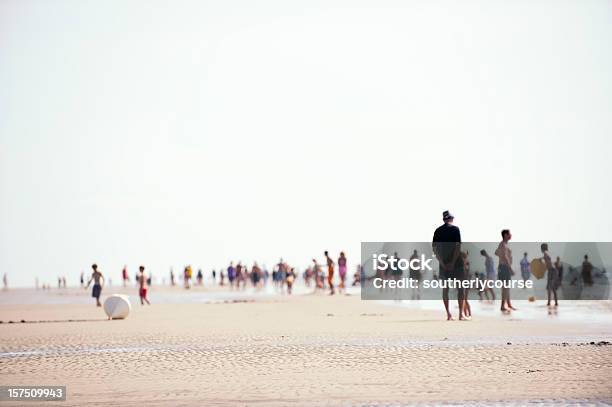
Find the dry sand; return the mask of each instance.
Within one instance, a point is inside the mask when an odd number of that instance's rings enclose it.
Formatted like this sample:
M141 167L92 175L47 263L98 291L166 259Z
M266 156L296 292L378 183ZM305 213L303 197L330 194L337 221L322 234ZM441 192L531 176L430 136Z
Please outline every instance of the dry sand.
M519 405L532 401L602 403L612 400L612 346L588 343L612 340L612 326L563 323L552 320L520 320L514 317L478 318L468 322L445 322L442 312L411 310L361 300L356 296L301 295L264 298L248 303L190 304L155 304L149 307L136 306L127 320L106 321L101 310L89 305L0 305L0 385L68 385L68 398L61 406L102 405L146 406L169 405L277 406L286 405L405 405L427 403L491 404L500 400ZM64 322L21 323L7 324L22 319L28 321L51 320Z

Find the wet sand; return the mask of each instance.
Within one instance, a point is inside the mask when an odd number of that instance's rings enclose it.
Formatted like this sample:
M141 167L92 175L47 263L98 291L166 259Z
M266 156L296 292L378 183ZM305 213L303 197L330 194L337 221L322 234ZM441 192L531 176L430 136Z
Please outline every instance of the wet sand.
M102 311L89 304L21 304L0 302L0 385L67 385L68 400L61 405L209 405L229 406L242 405L401 405L450 403L482 405L493 404L520 405L534 401L580 405L612 401L612 347L600 342L612 340L612 325L570 322L551 317L521 319L519 310L514 316L477 317L468 322L445 322L441 311L390 306L350 296L302 295L290 297L265 295L252 297L249 302L175 303L170 301L144 308L136 304L127 320L107 321Z

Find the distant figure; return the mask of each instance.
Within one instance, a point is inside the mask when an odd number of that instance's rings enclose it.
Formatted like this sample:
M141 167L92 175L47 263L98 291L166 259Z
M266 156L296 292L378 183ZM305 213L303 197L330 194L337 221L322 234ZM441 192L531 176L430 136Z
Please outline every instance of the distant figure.
M409 277L416 286L411 292L411 300L420 300L420 296L422 275L420 268L412 265L414 260L419 258L417 249L415 249L412 254L409 260Z
M171 286L176 286L175 275L172 268L170 268L170 282Z
M338 267L340 280L339 291L345 291L345 285L347 270L347 260L344 252L340 252L340 256L338 259Z
M558 273L559 284L561 285L563 280L563 274L564 268L559 256L557 256L554 265L555 268L557 269Z
M238 289L240 289L240 286L244 279L244 267L241 263L240 261L239 261L236 266L235 271L235 284Z
M549 248L547 243L543 243L541 246L541 250L544 256L539 260L544 261L547 271L547 296L548 300L547 302L547 306L551 306L551 296L554 297L555 302L555 306L558 306L557 290L560 285L560 281L558 269L553 265L552 260L548 252Z
M84 287L84 272L82 271L80 275L80 286L83 287Z
M318 289L323 289L324 285L321 266L317 261L316 259L312 259L313 265L313 273L315 281L315 287L314 292L318 291Z
M472 279L470 268L470 264L468 255L470 255L468 251L464 252L461 252L461 256L463 260L464 266L464 279L468 280ZM471 312L471 308L469 302L469 287L464 289L464 297L463 304L464 316L470 320L472 315Z
M60 276L59 275L57 279L58 285L58 289L61 288L62 288L62 280Z
M225 282L224 284L225 278L225 274L223 270L224 269L221 269L220 274L220 282L219 284L220 286L224 286Z
M251 281L253 285L253 287L258 288L263 277L261 268L259 267L257 262L254 262L254 263L251 270Z
M495 267L493 258L483 249L480 252L481 255L485 257L485 280L496 281L496 276ZM488 283L484 291L485 298L489 301L489 292L491 295L491 301L495 301L495 293L492 287L488 285L492 283Z
M592 286L593 285L593 281L592 274L593 267L588 258L588 255L585 254L583 263L582 264L582 272L581 272L583 280L583 283L588 286Z
M192 271L192 269L190 265L189 265L184 268L184 288L186 289L190 289L191 285Z
M362 272L362 268L361 264L360 264L356 266L356 271L353 276L353 279L352 286L361 285Z
M63 275L62 280L63 288L67 288L66 277L64 276Z
M296 274L294 268L290 268L287 272L286 276L287 292L290 296L292 293L292 288L295 280Z
M328 253L328 251L325 251L324 254L326 258L327 263L328 273L327 279L330 289L330 295L334 295L335 294L333 282L334 270L334 266L335 264L331 258Z
M214 285L216 282L216 271L214 268L212 271L212 281Z
M227 269L227 275L230 287L231 288L233 289L234 287L234 282L236 278L236 270L234 267L233 262L230 262L230 264Z
M202 270L200 269L198 269L198 272L196 277L197 279L197 284L201 286L202 284L203 286L203 277Z
M144 274L145 267L141 265L139 268L140 275L138 280L139 286L139 295L141 303L143 306L145 302L149 305L151 304L150 303L147 297L147 291L148 293L147 284L147 279L145 273Z
M85 288L87 290L93 279L94 283L92 290L92 297L96 299L96 305L100 308L101 304L99 300L103 286L104 280L102 273L98 269L97 264L93 264L92 266L93 272Z
M530 279L530 263L527 257L529 253L525 252L523 257L520 263L521 271L521 276L524 282ZM524 288L526 288L525 285Z
M123 269L122 270L122 275L123 287L127 287L126 286L129 281L129 277L127 269L127 265L124 265Z
M3 288L5 291L8 290L8 279L6 271L3 275Z
M503 312L508 312L512 310L517 310L511 305L510 292L510 287L506 286L510 284L514 272L512 269L512 253L508 245L508 243L512 236L509 229L505 229L501 231L502 240L495 252L499 259L498 270L498 280L501 280L504 284L502 287L502 298L500 310Z
M439 262L439 274L441 280L458 280L462 281L464 279L463 260L461 257L461 237L459 228L453 224L454 220L454 216L448 211L443 211L443 222L445 223L436 229L432 241L432 248ZM447 320L453 320L449 307L449 287L442 288L443 303L447 314ZM458 286L457 291L458 296L459 320L465 320L463 308L464 290Z

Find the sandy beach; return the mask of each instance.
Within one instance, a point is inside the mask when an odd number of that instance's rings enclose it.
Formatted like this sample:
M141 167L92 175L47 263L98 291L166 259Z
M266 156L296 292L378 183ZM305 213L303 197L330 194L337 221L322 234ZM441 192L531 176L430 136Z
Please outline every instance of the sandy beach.
M155 292L151 293L154 305L145 308L135 303L128 319L108 321L101 310L90 304L19 304L5 292L0 304L0 374L2 385L67 385L67 400L62 405L209 405L229 406L242 405L280 406L285 405L367 405L488 404L521 405L532 401L579 405L612 402L612 347L602 342L612 340L612 324L568 322L552 317L521 319L520 310L512 316L483 316L467 322L444 322L441 311L401 307L360 299L357 295L274 295L208 303L155 303ZM84 296L79 289L61 294L74 299Z

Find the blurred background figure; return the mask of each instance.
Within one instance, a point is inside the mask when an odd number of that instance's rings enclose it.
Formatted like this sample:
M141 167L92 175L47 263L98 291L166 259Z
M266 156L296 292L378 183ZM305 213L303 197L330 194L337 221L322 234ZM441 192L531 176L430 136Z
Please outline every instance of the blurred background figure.
M587 254L584 255L584 260L582 264L582 269L581 274L582 272L583 283L588 286L592 286L593 284L592 272L593 268L592 264L590 262Z
M129 281L129 277L127 269L127 265L124 265L123 269L122 270L122 275L123 287L127 287L126 286Z
M184 277L183 275L184 281L184 288L186 289L190 289L191 285L192 271L192 269L190 265L189 265L185 267L184 272Z
M347 260L344 252L341 252L339 257L338 260L338 266L340 281L339 288L339 292L341 292L345 291L345 284L347 269Z
M527 257L529 255L526 251L520 263L521 272L521 276L524 281L526 281L530 279L530 263Z

